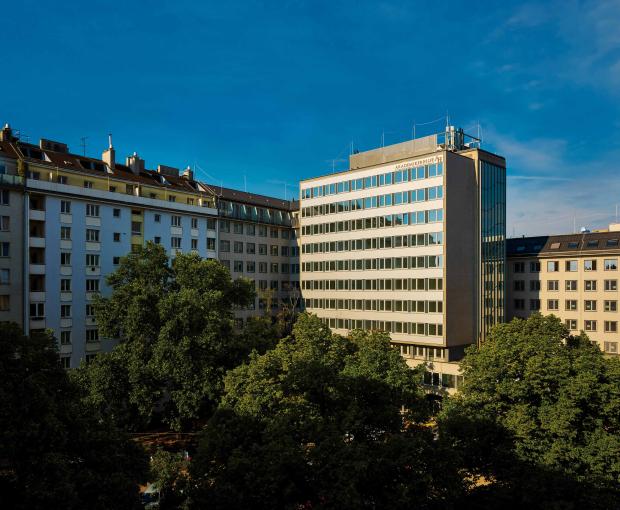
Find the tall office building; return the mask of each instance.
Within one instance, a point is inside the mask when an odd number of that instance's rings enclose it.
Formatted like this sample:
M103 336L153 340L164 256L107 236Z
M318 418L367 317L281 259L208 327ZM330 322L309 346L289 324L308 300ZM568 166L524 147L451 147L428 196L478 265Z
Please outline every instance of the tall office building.
M63 366L72 367L112 347L114 340L101 338L94 316L92 302L95 294L108 292L105 276L117 268L121 257L150 240L165 247L171 257L180 251L193 251L206 258L219 259L231 268L232 277L245 276L255 280L259 290L266 284L273 290L270 301L275 310L298 285L298 262L295 232L292 222L294 203L225 189L216 189L194 179L193 172L160 165L154 170L146 170L144 161L135 153L122 164L117 162L111 140L101 159L72 154L66 144L43 139L37 145L21 142L7 125L0 133L0 321L16 321L27 331L51 328L58 340ZM238 325L250 315L262 313L259 299L249 309L236 311Z
M534 313L552 314L560 318L573 335L582 331L606 353L612 355L619 355L620 334L618 328L620 317L618 306L619 295L618 280L618 262L620 255L620 225L614 224L607 231L508 239L508 293L507 306L508 318L525 318Z
M427 382L436 387L456 388L459 382L457 361L461 358L466 346L483 340L490 327L504 320L505 223L505 159L478 148L477 140L449 127L446 132L352 155L349 170L303 180L300 185L301 209L301 285L306 309L316 314L337 332L344 333L355 328L387 331L411 365L430 361Z

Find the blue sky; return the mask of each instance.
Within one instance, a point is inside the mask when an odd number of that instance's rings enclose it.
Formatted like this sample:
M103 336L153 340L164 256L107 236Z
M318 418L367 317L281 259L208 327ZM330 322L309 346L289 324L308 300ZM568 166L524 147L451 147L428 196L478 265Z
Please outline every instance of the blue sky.
M87 153L98 156L107 143L107 133L112 131L119 158L137 150L151 168L160 163L180 167L197 164L204 179L243 189L245 180L248 190L281 196L297 195L298 179L346 167L350 144L362 150L379 146L384 132L386 145L410 138L413 124L430 122L449 113L452 123L468 129L480 122L486 149L503 154L508 160L508 235L572 232L573 224L595 228L614 220L616 203L620 203L620 10L619 0L520 2L251 2L143 1L35 2L26 0L5 5L1 26L7 51L1 52L0 117L35 140L42 136L67 142L74 151L80 150L80 137L87 136ZM426 134L442 127L442 122L417 127L417 134Z

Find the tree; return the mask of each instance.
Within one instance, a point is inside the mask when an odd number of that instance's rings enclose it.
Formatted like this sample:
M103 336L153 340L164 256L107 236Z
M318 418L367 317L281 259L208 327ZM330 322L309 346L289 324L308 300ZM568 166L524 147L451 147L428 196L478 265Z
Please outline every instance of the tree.
M460 490L460 480L429 428L422 425L428 417L428 409L418 383L421 379L418 371L409 369L399 353L390 346L389 336L383 333L355 331L348 339L333 334L315 315L301 314L293 330L293 336L281 340L275 348L262 355L253 354L249 362L229 372L225 380L225 391L219 408L205 428L190 470L192 505L198 508L358 508L366 506L380 508L410 508L413 501L420 508L445 505L449 495Z
M188 460L183 452L170 452L162 449L158 449L151 457L151 472L150 479L160 492L160 504L159 508L163 510L167 508L179 508L185 500L187 488Z
M233 306L246 306L254 297L253 282L243 279L232 281L228 270L217 261L201 259L197 254L179 254L170 262L162 246L150 243L123 258L117 271L108 276L107 281L112 290L110 297L99 297L95 303L95 312L102 336L119 339L119 344L112 353L99 356L96 361L76 375L89 390L89 400L104 414L111 414L127 428L141 428L152 419L155 410L161 408L162 419L176 429L180 429L208 416L216 404L222 389L222 380L226 370L235 366L249 354L254 346L247 336L236 334L233 328Z
M148 469L148 460L144 451L115 428L110 421L95 416L91 409L80 400L80 388L75 386L61 367L53 337L46 333L34 333L26 338L17 324L2 323L0 327L0 371L2 378L0 389L0 497L4 508L57 508L78 509L139 508L138 485L146 480Z
M617 359L609 360L584 335L572 337L557 317L536 314L525 320L517 319L494 328L486 342L468 351L461 365L465 383L459 394L448 401L439 420L441 434L461 455L464 466L475 476L493 483L480 485L471 496L478 503L489 500L495 505L505 503L542 507L554 505L585 505L596 508L609 508L611 501L620 501L617 485L620 480L620 365Z

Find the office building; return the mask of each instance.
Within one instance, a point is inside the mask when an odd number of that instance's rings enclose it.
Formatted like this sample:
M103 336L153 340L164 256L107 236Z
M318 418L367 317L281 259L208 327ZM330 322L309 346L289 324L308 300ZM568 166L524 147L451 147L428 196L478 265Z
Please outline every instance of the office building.
M508 265L508 283L507 315L509 320L514 317L525 318L535 312L555 315L561 319L573 335L583 331L607 354L618 355L620 339L618 328L620 317L618 309L619 292L618 285L618 261L620 257L620 225L610 225L609 231L573 234L509 239L507 243Z
M304 180L300 183L301 287L306 309L316 314L337 332L344 334L354 328L387 331L411 365L428 362L427 384L452 390L459 385L457 361L462 358L465 346L483 340L492 325L504 321L505 221L505 159L480 149L477 140L452 127L443 133L351 155L349 169Z
M114 340L100 337L93 311L92 301L95 294L108 292L104 277L115 270L122 256L149 240L163 245L171 257L180 251L193 251L206 258L218 259L230 266L233 277L246 276L256 280L258 287L264 278L275 291L272 301L274 309L287 297L288 289L297 287L299 265L292 222L294 203L223 189L217 190L195 179L191 169L183 171L160 164L155 171L146 169L144 160L134 153L122 164L116 161L112 140L100 159L75 154L63 143L42 139L38 146L19 140L7 124L0 135L0 321L16 321L27 331L51 329L58 340L63 366L72 367L112 347ZM256 303L250 309L236 311L238 325L249 315L261 312ZM261 252L263 244L270 246L265 253ZM260 271L265 263L269 271ZM220 226L224 231L220 240Z

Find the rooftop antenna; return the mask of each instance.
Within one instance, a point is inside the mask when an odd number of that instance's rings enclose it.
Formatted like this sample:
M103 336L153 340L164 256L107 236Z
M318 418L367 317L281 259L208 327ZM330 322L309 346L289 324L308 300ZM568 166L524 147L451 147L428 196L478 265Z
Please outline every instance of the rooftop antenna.
M415 139L416 137L416 123L414 118L412 129L412 139Z
M86 156L86 141L88 137L86 136L80 138L81 142L81 144L83 151L83 155ZM111 141L111 138L110 139Z
M381 146L384 147L385 143L385 130L382 131Z
M244 180L244 192L247 192L247 182L246 175L245 172L243 176Z
M616 204L615 207L615 222L618 223L618 204Z

